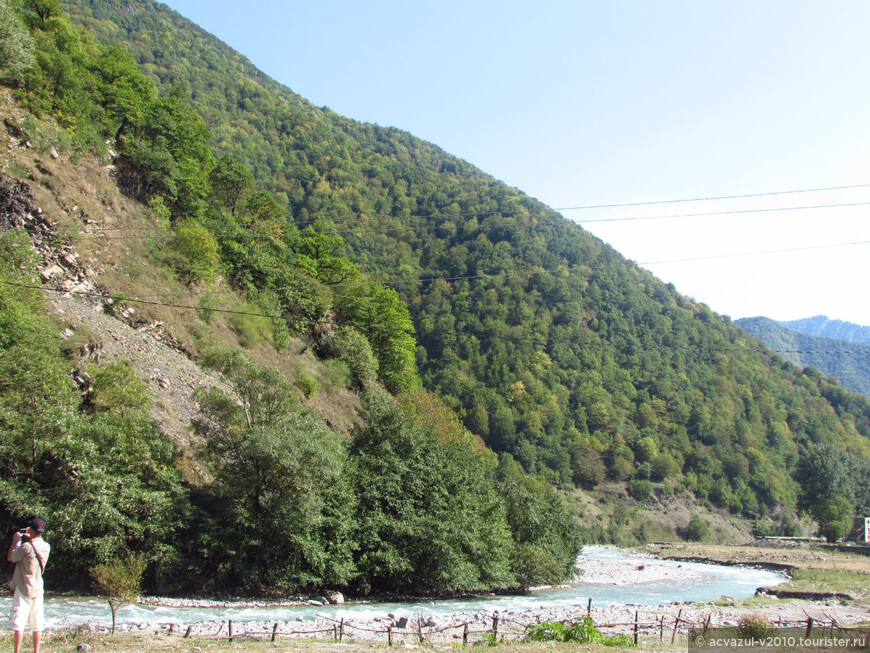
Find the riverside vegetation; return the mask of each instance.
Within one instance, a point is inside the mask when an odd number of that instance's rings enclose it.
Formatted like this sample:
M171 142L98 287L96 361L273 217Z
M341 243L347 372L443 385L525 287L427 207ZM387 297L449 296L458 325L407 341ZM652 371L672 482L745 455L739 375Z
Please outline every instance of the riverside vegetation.
M1 241L3 267L0 288L0 419L3 425L0 512L9 526L30 512L52 515L57 578L85 583L91 567L130 553L148 561L147 585L178 591L290 592L334 586L360 592L468 592L557 582L569 576L581 539L608 539L608 532L571 519L554 487L594 489L606 481L623 485L637 502L658 494L686 493L713 508L753 520L766 532L791 532L799 509L813 516L831 538L841 535L853 511L869 505L870 401L764 350L721 316L676 292L542 205L429 144L398 130L353 122L310 104L256 71L248 62L167 8L147 0L0 0L4 35L0 71L25 119L6 123L11 138L77 163L112 150L115 181L141 212L136 234L104 231L104 245L75 241L97 259L118 239L129 252L122 260L128 300L110 305L118 313L163 283L183 288L195 309L172 314L184 347L223 383L200 391L191 447L179 453L152 417L148 385L123 361L89 367L83 393L67 373L81 362L43 307L25 228L6 230ZM341 434L315 404L323 380L358 400ZM90 223L75 213L51 217L73 236ZM36 185L46 177L17 161L6 172ZM316 373L292 367L303 351L317 360ZM195 478L184 469L192 458L204 471ZM110 292L121 276L107 273L101 279Z

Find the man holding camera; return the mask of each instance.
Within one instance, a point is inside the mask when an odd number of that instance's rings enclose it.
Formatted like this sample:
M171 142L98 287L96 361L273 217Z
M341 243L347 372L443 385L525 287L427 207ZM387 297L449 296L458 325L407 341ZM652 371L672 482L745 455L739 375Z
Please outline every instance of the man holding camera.
M11 615L11 628L14 632L14 653L19 653L25 628L29 626L32 633L35 653L39 653L40 635L44 627L43 590L43 573L50 551L50 546L42 537L45 527L45 522L38 518L33 518L28 523L26 528L16 532L6 558L16 564L12 580L14 592Z

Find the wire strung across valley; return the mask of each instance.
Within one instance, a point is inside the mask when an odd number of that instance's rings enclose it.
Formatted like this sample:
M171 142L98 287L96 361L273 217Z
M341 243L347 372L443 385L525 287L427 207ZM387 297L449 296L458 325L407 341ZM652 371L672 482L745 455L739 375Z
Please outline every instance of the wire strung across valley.
M0 281L4 285L52 292L57 294L51 301L89 298L102 302L135 303L183 310L260 317L275 320L287 320L287 316L254 311L244 311L177 304L139 299L123 295L113 295L97 292L76 292L43 286L31 285L13 282ZM594 341L506 335L489 332L430 330L425 334L446 337L474 337L480 339L498 339L519 343L529 343L544 347L559 345L573 345L583 347L614 347L619 350L631 352L646 349L644 345L638 342L619 345L610 341ZM726 346L718 347L672 344L659 342L651 346L657 349L665 348L674 350L719 353L730 352L746 352L788 354L857 354L868 355L870 349L773 349L768 347L750 346ZM292 318L293 324L346 326L365 329L400 332L414 334L415 330L408 330L389 325L380 325L373 323L360 324L335 320L317 320ZM20 301L34 301L31 299L23 299Z

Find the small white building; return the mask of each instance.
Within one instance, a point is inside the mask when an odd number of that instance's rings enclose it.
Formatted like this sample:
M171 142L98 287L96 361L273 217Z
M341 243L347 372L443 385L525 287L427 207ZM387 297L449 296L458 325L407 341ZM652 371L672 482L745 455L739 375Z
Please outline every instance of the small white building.
M853 527L848 539L863 543L870 543L870 517L859 517L854 518Z

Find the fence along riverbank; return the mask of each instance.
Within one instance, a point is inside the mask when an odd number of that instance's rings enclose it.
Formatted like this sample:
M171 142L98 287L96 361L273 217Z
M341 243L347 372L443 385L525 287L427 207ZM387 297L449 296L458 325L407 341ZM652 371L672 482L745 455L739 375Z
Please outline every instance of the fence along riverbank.
M283 638L328 639L340 642L347 641L380 643L391 646L409 641L413 643L459 643L471 645L483 642L516 641L524 639L532 627L546 621L557 621L567 624L592 615L592 599L587 602L585 615L581 609L562 619L543 619L538 616L521 617L482 613L438 625L431 617L420 615L410 618L392 619L384 626L361 625L347 619L322 616L310 627L302 626L304 622L276 621L235 622L231 620L203 622L182 626L176 623L163 624L159 627L168 635L186 638L225 640L230 642L246 639L278 641ZM642 609L634 610L633 619L626 621L604 621L595 624L596 629L609 636L620 634L629 635L636 644L641 637L657 639L662 643L674 644L678 636L686 636L690 633L704 633L712 627L713 612L685 617L682 607L677 613ZM771 625L777 628L801 628L807 635L832 635L847 630L833 618L815 618L808 616L802 619L771 619Z

